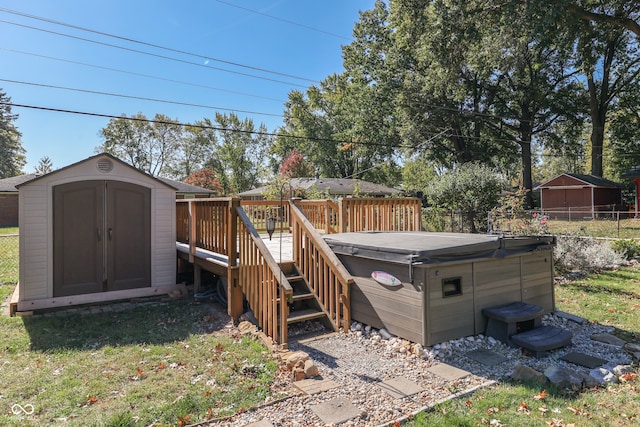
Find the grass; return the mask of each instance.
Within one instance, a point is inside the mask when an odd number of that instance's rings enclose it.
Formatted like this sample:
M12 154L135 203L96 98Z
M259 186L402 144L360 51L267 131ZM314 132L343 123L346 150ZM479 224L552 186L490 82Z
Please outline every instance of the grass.
M270 387L278 370L277 362L270 357L265 346L250 337L221 337L211 333L211 323L217 321L207 305L192 305L185 301L173 301L169 303L146 305L124 311L86 315L68 313L64 316L0 317L0 371L1 397L0 426L34 426L56 424L75 426L117 426L186 425L229 414L263 403L271 394ZM34 413L14 415L10 409L14 404L33 405Z
M594 237L604 237L620 239L627 239L640 238L640 220L634 219L621 219L619 222L615 220L604 219L576 221L572 221L550 218L547 223L549 233L554 234L581 234Z
M483 425L506 426L529 426L534 425L559 427L572 425L583 427L610 425L615 426L634 426L640 424L640 379L635 377L626 382L604 388L584 391L578 394L568 394L549 387L533 384L517 384L507 380L489 388L477 391L471 395L446 402L418 415L408 426L472 426ZM640 267L628 267L615 271L607 271L556 286L556 304L558 309L575 314L590 320L615 327L618 336L629 341L640 342Z

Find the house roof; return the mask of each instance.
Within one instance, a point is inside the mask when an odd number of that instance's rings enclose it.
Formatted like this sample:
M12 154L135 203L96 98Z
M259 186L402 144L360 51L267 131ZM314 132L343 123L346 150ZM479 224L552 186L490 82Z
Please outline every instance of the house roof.
M633 178L640 177L640 165L635 165L637 166L634 166L626 172L621 175L622 177L627 178Z
M315 189L320 192L328 191L329 194L338 196L343 195L353 195L357 186L359 192L363 194L375 196L389 196L398 192L396 189L362 180L345 178L293 178L289 180L292 190L308 190ZM239 196L243 197L254 196L261 196L269 187L263 186L240 193Z
M25 175L20 175L8 178L0 179L0 193L4 193L13 192L17 193L18 191L17 187L23 183L35 179L40 175L34 174L23 174Z
M162 177L158 177L158 179L175 188L177 193L190 194L203 194L216 195L217 193L212 190L178 181L167 178Z
M546 182L541 184L534 189L535 190L543 188L550 188L558 186L567 186L566 182L561 182L564 178L569 177L574 181L578 181L583 184L577 183L575 184L582 186L605 188L622 188L620 184L604 178L589 174L577 174L563 173Z

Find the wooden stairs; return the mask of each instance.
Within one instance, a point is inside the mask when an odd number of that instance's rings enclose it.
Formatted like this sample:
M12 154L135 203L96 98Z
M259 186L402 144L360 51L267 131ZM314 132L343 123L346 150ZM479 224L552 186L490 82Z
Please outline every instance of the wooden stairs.
M320 320L327 327L331 329L336 329L330 320L329 313L323 309L321 304L316 296L311 290L305 278L300 273L294 261L280 263L280 267L293 289L293 295L289 297L286 302L289 308L289 314L287 318L287 324L290 325L297 323L315 320ZM278 304L283 302L278 297Z

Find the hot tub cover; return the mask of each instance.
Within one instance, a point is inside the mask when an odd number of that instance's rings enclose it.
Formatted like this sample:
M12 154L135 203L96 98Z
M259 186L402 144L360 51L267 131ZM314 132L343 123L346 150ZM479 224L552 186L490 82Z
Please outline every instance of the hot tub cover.
M509 255L528 252L552 247L555 243L555 236L505 236L461 233L408 232L353 232L326 235L324 239L334 252L338 254L405 264L431 264L479 258L499 258Z

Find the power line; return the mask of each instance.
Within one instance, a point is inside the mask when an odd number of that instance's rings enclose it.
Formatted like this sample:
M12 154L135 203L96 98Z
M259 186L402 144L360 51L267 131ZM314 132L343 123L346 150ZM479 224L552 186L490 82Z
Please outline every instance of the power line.
M121 40L145 46L182 54L202 59L226 64L280 76L316 83L318 81L311 79L266 69L212 57L212 56L185 51L138 40L101 31L62 22L25 13L4 8L0 8L0 12L4 12L58 25Z
M326 138L302 136L273 132L253 131L215 126L211 126L200 124L196 124L173 121L152 119L136 117L120 116L115 115L57 108L30 105L4 101L0 101L0 105L6 105L11 107L31 109L50 112L54 112L112 119L117 119L140 122L169 125L221 131L222 132L227 132L258 135L260 136L283 137L292 139L322 142L330 142L338 144L346 144L355 142L350 140L341 140L330 138ZM419 146L393 145L385 143L378 143L367 141L358 141L357 145L382 146L403 149L414 149Z
M243 110L220 107L198 104L152 98L129 95L111 93L91 90L74 88L30 82L19 81L0 78L0 81L17 84L48 88L78 92L83 93L93 94L139 100L178 105L210 109L244 113L249 114L277 117L283 117L282 114L267 113Z
M126 74L141 77L174 83L195 87L224 92L239 95L283 103L287 102L284 100L268 97L237 91L188 82L135 72L109 67L85 63L81 62L28 52L0 47L0 50L51 60L77 65Z
M98 41L44 29L27 25L4 20L0 20L0 23L4 23L16 26L65 37L100 45L110 47L153 57L200 67L210 69L226 72L233 74L259 79L292 86L306 88L307 86L261 76L241 72L194 62L171 57L164 55L157 54L126 47Z
M281 18L258 11L224 1L218 0L214 0L219 3L236 8L260 15L289 24L321 33L345 40L351 41L351 39L338 34L333 33L323 30L319 29L292 21Z

